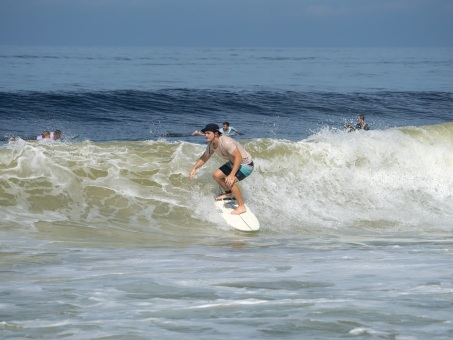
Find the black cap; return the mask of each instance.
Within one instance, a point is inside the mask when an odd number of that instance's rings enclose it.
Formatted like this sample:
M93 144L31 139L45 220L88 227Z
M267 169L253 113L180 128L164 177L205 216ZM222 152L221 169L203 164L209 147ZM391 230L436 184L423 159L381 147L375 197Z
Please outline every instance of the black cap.
M207 124L204 129L201 130L201 132L205 133L207 131L214 132L218 132L220 135L221 133L219 130L219 126L216 124L210 123L212 124Z

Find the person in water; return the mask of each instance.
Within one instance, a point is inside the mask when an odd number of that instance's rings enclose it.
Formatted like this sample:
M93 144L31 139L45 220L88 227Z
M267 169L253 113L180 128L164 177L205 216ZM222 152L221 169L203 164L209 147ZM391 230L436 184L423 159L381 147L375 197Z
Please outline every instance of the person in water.
M230 213L234 215L238 215L246 212L246 209L241 192L236 182L241 181L250 175L254 168L254 164L251 155L236 141L230 137L223 135L217 124L208 124L201 131L205 136L208 143L207 147L205 151L192 168L189 175L191 179L194 178L197 169L206 163L214 153L228 161L213 172L212 177L224 191L224 193L216 197L216 201L235 197L239 206Z
M363 129L361 130L370 130L370 129L369 125L365 122L365 117L363 114L359 114L357 120L358 122L355 127L350 124L346 124L344 128L349 129L349 133L351 131Z
M52 136L53 140L61 140L65 138L62 135L62 134L61 130L56 130L54 131Z
M223 126L221 130L220 131L223 135L230 136L238 135L239 133L234 127L230 126L229 122L223 122Z
M238 135L239 133L234 127L230 126L229 122L223 122L223 128L219 130L223 135L227 136L231 136ZM196 131L193 132L192 135L200 136L204 136L205 134L201 131L196 130Z
M51 133L48 131L44 131L40 134L42 135L37 136L36 140L37 139L39 141L49 141L54 140L51 137Z

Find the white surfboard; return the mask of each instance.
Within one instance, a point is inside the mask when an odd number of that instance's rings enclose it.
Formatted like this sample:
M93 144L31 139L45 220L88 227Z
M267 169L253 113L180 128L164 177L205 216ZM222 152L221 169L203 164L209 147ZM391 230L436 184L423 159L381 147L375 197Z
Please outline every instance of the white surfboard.
M237 215L232 215L231 212L239 205L235 199L225 199L223 200L215 201L215 205L221 215L229 225L235 229L242 231L256 231L260 229L260 224L257 218L246 204L247 212Z

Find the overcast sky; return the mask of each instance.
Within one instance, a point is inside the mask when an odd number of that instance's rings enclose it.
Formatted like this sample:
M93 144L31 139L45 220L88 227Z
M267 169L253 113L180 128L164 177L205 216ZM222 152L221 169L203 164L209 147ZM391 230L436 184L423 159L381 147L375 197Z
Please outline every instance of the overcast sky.
M47 45L117 45L247 47L335 47L339 46L364 47L372 46L383 47L442 46L453 47L453 0L0 0L0 45L20 44Z

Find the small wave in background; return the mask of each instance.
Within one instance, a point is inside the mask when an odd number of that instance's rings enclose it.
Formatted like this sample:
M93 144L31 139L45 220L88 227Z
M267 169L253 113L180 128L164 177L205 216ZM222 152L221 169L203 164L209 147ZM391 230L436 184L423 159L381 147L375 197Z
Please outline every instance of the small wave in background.
M198 142L203 140L189 136L193 131L201 129L206 123L228 121L241 132L240 139L263 138L301 140L310 136L324 128L341 129L345 123L356 123L357 114L364 114L373 130L407 126L420 126L438 124L451 120L453 94L448 92L391 92L387 91L364 93L304 92L272 90L250 90L244 91L192 89L163 89L165 90L142 91L133 90L72 92L0 92L0 117L3 121L1 133L3 141L14 135L25 139L33 139L44 130L60 129L69 140L75 142L88 140L96 142L120 141L156 140L164 138L174 141Z

